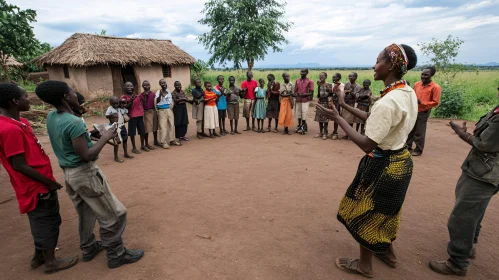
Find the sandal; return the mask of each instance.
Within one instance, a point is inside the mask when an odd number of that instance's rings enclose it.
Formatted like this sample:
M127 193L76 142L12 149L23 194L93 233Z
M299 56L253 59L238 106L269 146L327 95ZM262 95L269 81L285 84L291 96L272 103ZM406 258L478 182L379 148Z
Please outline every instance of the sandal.
M323 140L327 140L327 135L323 135L322 139L323 137Z
M174 140L175 141L172 141L171 140L170 145L181 146L183 145L179 142Z
M324 135L320 134L318 134L313 137L315 138L320 138Z
M134 157L129 155L125 155L124 157L129 159L133 159Z
M247 128L243 129L243 131L247 131L251 130L250 127L245 127Z
M138 154L142 154L141 153L139 150L135 149L134 150L133 148L132 153Z
M392 261L386 257L386 254L382 254L374 253L373 255L377 258L382 261L390 267L392 268L396 268L397 266L397 262L394 262Z
M373 278L375 274L369 273L365 273L361 271L359 271L358 267L359 259L342 258L338 257L336 260L336 266L341 270L348 273L355 274L359 274L367 278Z
M115 160L115 162L119 163L123 163L124 161L125 160L118 158L113 159Z
M278 130L276 129L273 130L274 133L278 133Z
M266 132L271 132L271 128L269 126L266 130Z
M154 150L156 149L152 146L148 145L149 146L145 146L150 150Z
M230 135L232 135L236 134L232 131L231 133L230 131Z

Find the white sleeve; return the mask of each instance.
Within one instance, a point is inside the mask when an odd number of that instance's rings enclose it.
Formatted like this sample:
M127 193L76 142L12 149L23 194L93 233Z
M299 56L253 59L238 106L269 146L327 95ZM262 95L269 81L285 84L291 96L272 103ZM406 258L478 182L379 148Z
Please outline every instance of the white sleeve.
M105 114L105 116L108 116L112 114L114 109L113 107L109 106Z
M381 143L391 129L393 122L396 117L396 111L394 107L386 103L378 102L373 105L371 113L368 118L366 122L366 128L365 135L373 141L379 144Z

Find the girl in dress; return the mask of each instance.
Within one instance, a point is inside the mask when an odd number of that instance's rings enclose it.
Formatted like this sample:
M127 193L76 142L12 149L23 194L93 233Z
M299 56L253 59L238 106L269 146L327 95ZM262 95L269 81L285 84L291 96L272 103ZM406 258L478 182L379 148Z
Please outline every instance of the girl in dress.
M259 80L259 85L260 86L255 89L255 97L256 101L255 103L254 118L257 119L257 128L258 126L257 132L262 133L264 133L263 126L264 128L264 121L266 117L266 105L265 103L266 91L264 88L265 84L265 80L261 77Z
M368 79L363 82L363 88L358 92L357 101L357 108L362 111L367 112L369 112L369 110L371 103L372 92L370 88L371 83L372 82ZM356 124L356 131L359 132L359 127L361 128L360 132L363 136L365 133L365 121L357 117L356 116L354 120Z
M205 126L209 131L209 138L221 137L217 134L215 129L219 127L219 119L217 105L217 94L213 91L211 82L206 81L204 84L205 85L204 98L205 107L204 108L204 122Z
M319 74L319 81L317 82L318 86L318 104L319 104L329 109L329 100L332 94L332 87L326 81L327 73L323 72ZM316 111L315 120L317 122L319 122L319 126L320 132L314 138L321 138L326 141L328 133L328 125L329 119L326 114L322 113L322 112L318 110Z

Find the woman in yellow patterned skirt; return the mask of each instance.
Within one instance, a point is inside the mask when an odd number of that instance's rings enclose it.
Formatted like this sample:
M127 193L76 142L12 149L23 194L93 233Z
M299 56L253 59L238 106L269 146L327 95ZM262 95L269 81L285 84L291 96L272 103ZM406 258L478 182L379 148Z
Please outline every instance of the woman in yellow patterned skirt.
M374 276L372 266L372 258L373 254L392 267L396 267L397 262L392 243L395 240L400 223L401 210L412 175L413 164L411 156L406 147L405 142L416 121L418 104L415 93L402 78L411 69L417 64L417 58L415 52L410 46L393 44L381 51L374 67L374 79L384 81L385 89L381 91L382 98L374 105L370 113L359 110L349 105L345 104L344 93L339 93L339 103L344 109L359 118L366 121L366 129L365 136L355 131L339 114L334 105L329 109L317 104L317 109L328 115L330 119L338 123L352 141L367 154L360 162L357 173L340 204L337 218L341 222L360 245L360 258L356 259L346 258L336 258L336 265L341 269L347 272L354 273L370 278Z

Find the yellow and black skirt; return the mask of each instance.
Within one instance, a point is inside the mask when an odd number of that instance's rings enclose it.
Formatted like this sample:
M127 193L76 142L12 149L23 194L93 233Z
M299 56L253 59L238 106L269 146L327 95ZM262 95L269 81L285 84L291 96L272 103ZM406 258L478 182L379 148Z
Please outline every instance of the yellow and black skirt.
M378 149L367 155L360 162L357 173L340 204L337 218L347 229L360 245L376 253L385 253L395 239L400 225L401 210L412 175L413 167L412 157L406 148L395 151L385 151Z

